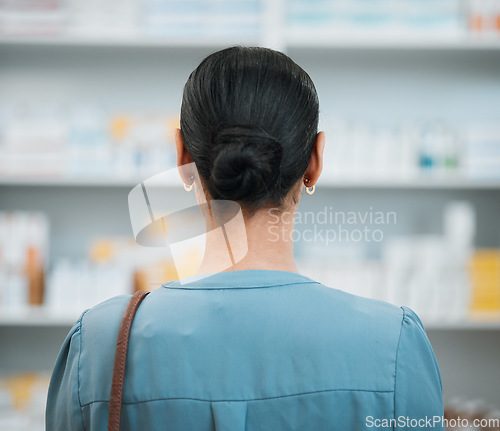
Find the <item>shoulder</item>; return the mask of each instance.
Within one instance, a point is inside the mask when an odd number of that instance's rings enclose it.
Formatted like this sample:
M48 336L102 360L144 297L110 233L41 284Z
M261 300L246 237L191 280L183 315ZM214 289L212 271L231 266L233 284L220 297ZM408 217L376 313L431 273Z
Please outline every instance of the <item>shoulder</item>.
M338 318L350 323L356 327L366 329L370 332L381 331L387 334L387 331L399 334L404 319L419 319L409 308L403 306L399 306L377 299L360 296L335 288L327 287L321 283L315 290L318 296L317 301L324 303L326 308L334 310Z
M434 354L433 349L424 326L417 313L407 306L402 306L403 316L397 352L398 358L407 357L409 361L422 361L418 358L427 356L427 361L432 362L437 368L437 363Z
M119 295L121 296L116 296L102 302L92 307L84 312L80 319L81 321L82 332L87 331L91 331L97 329L101 330L97 332L103 332L102 329L111 326L115 326L114 323L118 327L121 320L121 317L132 295Z
M429 340L423 324L417 314L410 308L406 306L402 306L403 316L397 354L398 358L405 358L404 360L408 362L419 362L422 366L426 362L438 369L432 346Z
M327 338L333 340L335 344L343 346L344 351L348 351L355 355L360 355L371 358L373 364L384 364L389 374L390 366L395 363L400 339L404 326L416 324L418 317L407 307L402 307L380 300L356 295L341 290L320 285L315 290L314 307L319 315L313 319L320 323L323 331L327 333Z
M397 347L400 336L404 312L402 308L386 302L356 295L320 284L290 290L291 298L284 294L279 297L280 301L269 301L277 312L269 313L270 318L254 321L255 330L259 335L259 344L264 337L268 341L267 351L277 351L276 368L286 369L286 361L282 358L303 358L304 363L309 365L303 369L297 378L315 382L304 386L315 389L319 387L369 391L392 391L394 386L394 377ZM294 370L293 362L288 370ZM290 375L299 372L295 369Z
M369 371L363 376L365 382L374 379L372 387L380 383L372 376L377 375L387 388L395 387L398 380L398 391L404 391L413 388L421 387L423 392L427 391L433 394L435 400L439 402L439 391L442 386L440 373L437 361L423 324L416 312L407 306L398 306L379 300L362 297L337 290L331 293L325 292L325 298L337 304L335 309L339 314L342 331L336 333L333 337L341 339L344 350L352 352L351 358L355 364L357 356L370 359L370 367L363 363L359 363L357 368L361 374L365 369ZM384 380L383 375L389 377Z
M402 326L407 326L420 333L426 336L426 331L424 326L421 320L415 311L407 306L401 306L402 311L403 313L403 317Z
M422 323L417 314L410 308L403 306L403 319L401 333L397 349L395 381L394 385L395 391L395 415L400 416L420 417L424 415L431 416L443 416L442 381L439 366L432 347Z
M46 417L47 429L83 429L81 408L96 399L107 399L111 382L110 377L112 370L118 330L122 315L130 296L125 295L112 298L84 311L70 329L61 347L53 369L47 398ZM97 398L92 397L96 387L102 387L103 391L99 393Z
M116 338L118 333L119 328L123 314L132 295L122 295L113 297L98 304L90 308L83 313L80 319L80 329L82 337L82 348L88 347L87 344L96 344L103 341L103 339Z
M109 390L111 383L117 339L122 316L132 295L121 295L109 299L87 310L81 317L80 330L80 357L78 363L81 405L84 406L95 400L106 400L109 395Z
M104 357L107 361L111 361L111 356L114 356L119 329L124 312L132 296L133 295L119 295L104 301L92 307L84 312L80 319L81 345L81 364L89 363L96 358L97 351L100 357Z

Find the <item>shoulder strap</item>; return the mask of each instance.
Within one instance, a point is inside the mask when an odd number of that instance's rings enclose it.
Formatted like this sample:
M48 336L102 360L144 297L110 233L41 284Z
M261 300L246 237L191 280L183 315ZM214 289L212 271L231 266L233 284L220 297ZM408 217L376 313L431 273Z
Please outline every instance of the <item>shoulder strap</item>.
M120 326L116 348L115 358L111 390L108 426L108 431L119 431L123 391L126 363L128 345L132 323L137 310L141 302L150 292L148 291L137 291L131 298L123 315Z

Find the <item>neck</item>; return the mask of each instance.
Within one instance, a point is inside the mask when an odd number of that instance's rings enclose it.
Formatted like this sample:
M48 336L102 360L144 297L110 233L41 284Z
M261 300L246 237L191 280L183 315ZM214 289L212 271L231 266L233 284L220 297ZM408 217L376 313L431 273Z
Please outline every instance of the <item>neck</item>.
M293 212L282 213L275 209L261 209L252 216L244 218L244 233L237 234L227 226L225 234L220 228L215 231L207 230L205 250L201 265L197 274L205 274L226 271L233 271L251 269L276 270L298 272L293 255L293 245L292 236L294 227L293 220ZM206 223L210 227L210 222Z

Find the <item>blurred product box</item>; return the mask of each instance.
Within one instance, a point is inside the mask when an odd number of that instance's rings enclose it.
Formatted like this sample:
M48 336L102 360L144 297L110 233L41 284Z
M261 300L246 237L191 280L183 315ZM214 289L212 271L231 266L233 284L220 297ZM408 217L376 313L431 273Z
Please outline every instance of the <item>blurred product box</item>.
M7 308L29 305L38 305L43 304L45 278L45 274L48 263L49 231L49 222L44 213L37 212L14 211L16 212L0 212L0 307Z
M44 112L24 106L16 106L7 109L0 122L0 177L43 178L97 178L108 179L123 178L136 180L160 172L174 165L175 161L174 131L179 125L179 115L167 115L159 113L108 113L96 106L77 106L70 109L52 109Z
M50 372L43 373L27 372L25 373L12 373L0 375L0 429L7 431L43 431L45 428L45 407L50 377Z
M350 0L330 1L326 0L311 2L304 0L287 0L287 23L291 34L295 35L311 33L317 35L355 38L361 36L389 36L408 37L417 36L426 38L436 36L457 37L467 32L466 17L460 0L437 0L432 2L413 0L396 1L392 0L377 0L368 2L361 0Z
M463 156L464 177L471 180L500 179L500 127L496 125L467 126L465 133Z
M327 244L318 242L311 244L298 242L298 266L303 273L333 288L337 288L354 294L386 301L398 306L407 305L427 322L463 321L469 319L500 318L500 249L474 249L476 218L474 207L466 201L451 201L446 204L443 213L443 235L410 235L388 237L381 245L381 260L366 258L366 242L349 236L348 225L335 227L345 230L346 236ZM357 231L362 231L369 225L361 224L349 227Z
M66 30L68 19L68 15L65 6L67 0L3 0L0 4L0 35L23 35L54 36L59 35Z
M472 294L470 307L472 311L487 312L491 311L496 312L500 312L500 250L496 249L481 249L475 251L470 262L470 268L472 287Z
M500 3L496 0L468 0L466 3L468 18L468 27L472 34L484 36L500 37Z
M56 36L98 40L104 37L113 40L121 40L140 39L144 37L168 37L173 40L180 39L228 37L258 37L261 31L262 13L262 0L161 0L137 0L105 1L89 0L85 1L73 0L3 0L0 4L0 34L11 36Z
M471 430L482 431L500 431L500 408L491 405L482 399L465 399L458 396L452 398L445 404L444 415L446 431L467 431Z

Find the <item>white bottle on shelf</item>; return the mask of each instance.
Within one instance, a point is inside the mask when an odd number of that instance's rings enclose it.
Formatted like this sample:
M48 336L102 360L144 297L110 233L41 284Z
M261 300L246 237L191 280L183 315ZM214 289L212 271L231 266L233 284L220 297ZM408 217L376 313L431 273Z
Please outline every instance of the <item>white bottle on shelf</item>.
M470 299L470 282L467 270L467 266L474 248L474 241L476 229L476 219L475 210L472 204L466 201L452 201L446 204L443 215L444 236L447 248L447 265L449 277L449 289L443 297L443 305L448 309L450 314L459 318L465 317Z

